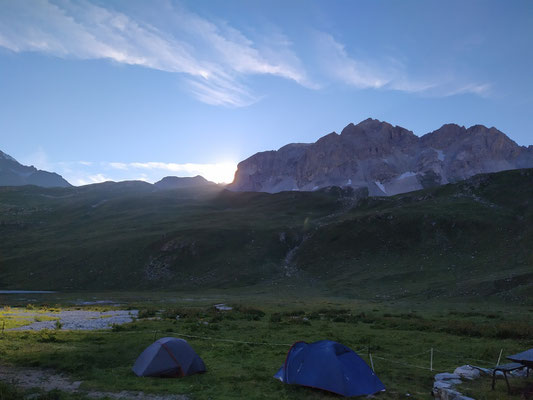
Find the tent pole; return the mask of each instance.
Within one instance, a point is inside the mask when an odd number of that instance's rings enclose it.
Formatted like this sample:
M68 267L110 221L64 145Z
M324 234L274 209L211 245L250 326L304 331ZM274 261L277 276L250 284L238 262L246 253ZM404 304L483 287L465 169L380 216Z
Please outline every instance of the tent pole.
M503 351L503 347L500 351L498 359L496 366L498 366L500 362Z
M375 372L373 361L371 353L369 353L369 356L371 364L372 370Z

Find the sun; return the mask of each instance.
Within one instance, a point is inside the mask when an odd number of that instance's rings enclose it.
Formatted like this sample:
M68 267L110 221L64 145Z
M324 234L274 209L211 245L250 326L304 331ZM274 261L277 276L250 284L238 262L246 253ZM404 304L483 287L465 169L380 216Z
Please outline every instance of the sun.
M204 173L204 177L208 180L221 184L226 183L230 183L234 180L234 175L237 169L237 162L222 162L218 163L211 164L207 167Z

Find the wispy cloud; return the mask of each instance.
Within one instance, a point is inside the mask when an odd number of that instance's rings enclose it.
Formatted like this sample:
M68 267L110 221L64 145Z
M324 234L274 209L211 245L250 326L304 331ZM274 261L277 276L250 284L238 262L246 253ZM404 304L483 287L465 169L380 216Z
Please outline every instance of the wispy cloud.
M359 88L381 88L390 83L391 78L385 71L381 71L371 67L368 63L350 57L347 52L344 45L335 40L332 35L320 32L317 36L318 53L322 62L322 66L327 74L333 78L341 81L346 84Z
M460 86L451 87L448 91L444 91L443 94L445 96L451 96L459 94L469 93L478 95L482 97L485 97L489 95L492 87L489 83L482 84L470 83L472 84L467 84L463 86L459 85Z
M486 97L490 91L490 85L483 82L470 82L441 74L412 77L403 63L386 55L371 59L352 54L344 44L329 33L315 31L314 40L316 47L314 52L303 54L301 59L290 38L277 28L255 33L255 40L225 21L208 19L190 11L175 2L157 2L136 14L126 7L120 10L111 7L121 3L100 2L96 4L88 0L48 0L16 1L0 1L0 46L15 52L39 52L65 58L88 59L106 59L120 64L133 65L176 74L183 80L185 88L199 101L218 106L240 107L250 105L262 98L262 94L257 94L250 85L250 75L269 75L292 81L307 88L317 89L333 81L359 89L391 90L435 96L448 96L468 93ZM314 72L313 79L309 77L308 69Z
M92 174L82 178L78 178L74 181L73 181L75 185L84 185L91 184L100 183L108 181L112 181L114 179L105 176L104 174L100 173L96 174Z
M31 165L38 169L45 170L50 170L52 166L48 154L42 146L38 146L36 150L30 154L24 156L20 158L20 162L25 165Z
M422 79L414 79L408 76L405 66L398 60L389 57L382 60L357 59L348 54L345 46L328 33L316 32L317 51L321 61L321 66L326 75L335 81L341 82L359 89L370 89L391 90L412 93L418 93L430 96L443 97L468 93L483 96L487 95L491 84L483 83L465 83L446 75Z
M294 81L305 86L312 87L300 60L292 50L289 40L277 41L273 46L259 49L253 41L236 29L223 22L215 23L183 9L171 6L169 12L176 28L171 30L112 9L103 7L84 0L36 0L31 2L21 1L8 1L0 3L0 45L15 52L29 51L46 53L61 57L72 57L82 59L108 59L118 63L141 66L158 70L182 74L186 77L192 92L199 100L211 104L234 106L248 105L256 99L251 89L242 83L242 76L253 74L273 75Z

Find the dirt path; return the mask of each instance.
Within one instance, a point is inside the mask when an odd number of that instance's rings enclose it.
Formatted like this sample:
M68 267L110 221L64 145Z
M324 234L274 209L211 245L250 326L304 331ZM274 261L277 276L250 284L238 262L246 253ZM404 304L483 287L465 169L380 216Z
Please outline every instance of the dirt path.
M190 400L189 397L182 395L166 395L146 394L142 392L127 391L115 392L87 391L79 389L83 381L73 381L63 374L58 374L51 370L38 369L34 368L24 368L0 365L0 380L24 390L34 389L36 388L47 392L56 389L64 392L81 394L90 398L98 399L105 398L126 400L133 399L162 400Z

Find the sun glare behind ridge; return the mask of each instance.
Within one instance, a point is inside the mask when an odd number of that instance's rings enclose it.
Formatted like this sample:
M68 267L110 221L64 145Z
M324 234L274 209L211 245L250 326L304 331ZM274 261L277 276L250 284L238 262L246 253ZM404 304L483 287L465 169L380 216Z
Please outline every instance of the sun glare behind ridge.
M203 171L203 175L206 179L220 184L225 183L230 183L234 180L234 175L237 169L237 162L224 162L211 164L205 166L205 171Z

